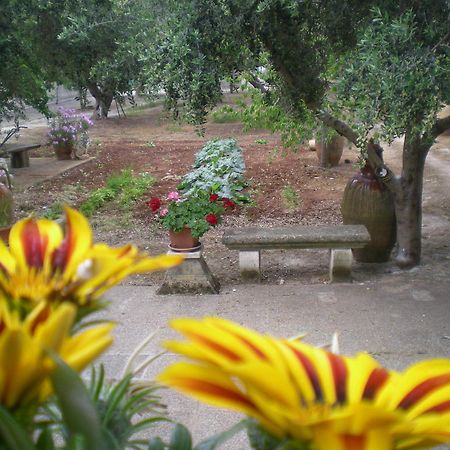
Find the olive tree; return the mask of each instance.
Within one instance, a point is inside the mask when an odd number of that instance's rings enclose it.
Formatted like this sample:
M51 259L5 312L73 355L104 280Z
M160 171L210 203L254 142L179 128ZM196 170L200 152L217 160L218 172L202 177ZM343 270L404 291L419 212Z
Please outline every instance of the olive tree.
M173 106L177 107L181 102L195 113L190 116L201 119L220 94L220 79L237 70L263 92L263 106L271 107L275 104L288 117L302 129L302 122L309 122L314 118L354 142L374 167L378 175L393 193L396 207L398 239L396 260L401 267L410 267L419 264L421 251L421 219L423 170L426 156L436 137L450 126L450 117L438 119L437 115L443 104L449 101L449 23L450 3L446 0L427 1L275 0L189 0L180 8L172 10L177 27L167 27L162 35L157 56L164 69L163 77ZM381 142L404 136L402 173L396 176L384 164L381 157ZM267 68L270 78L264 81L258 77L257 67L262 64Z

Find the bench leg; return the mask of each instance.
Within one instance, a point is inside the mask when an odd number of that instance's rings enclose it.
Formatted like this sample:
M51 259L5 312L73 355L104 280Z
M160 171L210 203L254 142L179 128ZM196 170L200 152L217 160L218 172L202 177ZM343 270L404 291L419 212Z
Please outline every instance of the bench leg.
M20 152L15 152L11 154L11 167L14 168L20 168L29 167L29 158L28 151L22 151Z
M260 270L260 251L256 250L257 251L239 251L239 264L241 276L245 279L250 280L260 280L261 275Z
M352 253L351 249L331 249L330 262L330 282L352 282L351 275L352 258Z

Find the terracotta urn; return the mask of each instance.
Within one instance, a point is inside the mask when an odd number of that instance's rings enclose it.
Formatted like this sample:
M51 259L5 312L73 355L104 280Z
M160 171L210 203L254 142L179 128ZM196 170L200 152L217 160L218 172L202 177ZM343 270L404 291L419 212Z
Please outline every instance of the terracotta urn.
M200 244L199 239L192 236L191 228L185 227L179 232L169 230L170 243L169 248L173 251L186 253L198 250L200 248Z
M328 142L324 142L316 139L315 146L317 155L320 167L334 167L338 165L342 156L343 152L345 139L341 136L335 136Z
M372 168L367 163L364 168L351 179L347 184L345 189L341 206L341 210L344 224L361 224L366 226L369 232L371 239L370 243L360 249L353 249L353 254L355 259L360 262L385 262L389 260L391 252L396 241L396 222L394 202L390 192L383 183L376 178Z
M60 160L71 160L72 158L73 153L74 149L74 143L72 142L61 142L53 145L54 151L57 159Z

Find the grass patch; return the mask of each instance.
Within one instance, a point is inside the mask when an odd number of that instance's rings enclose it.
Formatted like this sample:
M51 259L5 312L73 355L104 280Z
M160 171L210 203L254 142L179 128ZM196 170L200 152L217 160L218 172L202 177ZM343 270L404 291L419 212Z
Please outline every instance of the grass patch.
M300 199L297 192L291 185L286 185L288 186L284 187L281 193L283 207L286 209L292 210L298 208L298 207L300 203Z
M89 194L87 200L82 203L79 210L87 217L91 217L93 213L109 202L115 201L121 210L126 210L130 208L134 202L144 195L155 181L154 177L146 173L142 173L135 176L131 169L124 169L117 175L113 175L108 178L104 187L97 189Z
M257 144L263 145L267 145L268 144L268 140L267 139L259 138L260 139L256 139L255 142Z
M228 123L239 122L241 119L241 115L240 111L235 110L234 108L228 105L226 105L214 111L210 115L211 121L215 123Z

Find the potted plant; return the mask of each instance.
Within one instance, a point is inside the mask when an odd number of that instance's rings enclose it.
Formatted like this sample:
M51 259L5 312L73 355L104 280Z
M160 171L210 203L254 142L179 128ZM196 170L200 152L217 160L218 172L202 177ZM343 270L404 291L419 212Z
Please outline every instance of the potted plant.
M235 206L234 202L226 198L221 198L216 194L203 191L196 191L188 196L184 196L177 191L168 192L167 198L163 201L155 196L146 202L151 211L155 214L163 226L169 230L170 242L170 249L177 251L193 251L199 247L199 238L205 234L210 228L220 223L222 216L226 209L233 209Z
M53 145L57 160L70 160L75 153L76 148L86 148L89 143L88 129L93 123L91 119L85 115L78 115L75 110L60 108L54 117L50 121L50 130L48 134L49 143Z

